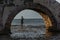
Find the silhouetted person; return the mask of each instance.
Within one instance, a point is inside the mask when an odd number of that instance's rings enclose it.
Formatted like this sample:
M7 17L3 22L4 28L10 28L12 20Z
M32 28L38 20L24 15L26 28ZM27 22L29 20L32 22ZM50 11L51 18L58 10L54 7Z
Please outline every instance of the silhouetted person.
M21 28L23 28L23 24L24 22L23 21L24 19L22 15L21 17Z

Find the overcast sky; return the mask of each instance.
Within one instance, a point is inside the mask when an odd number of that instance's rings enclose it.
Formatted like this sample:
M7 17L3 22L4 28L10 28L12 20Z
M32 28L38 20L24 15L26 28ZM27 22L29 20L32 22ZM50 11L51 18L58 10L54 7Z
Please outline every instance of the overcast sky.
M36 12L32 10L26 10L28 9L24 10L20 12L16 15L14 19L21 19L21 15L22 16L27 19L30 18L28 19L33 18L42 18L41 14L40 16L39 13ZM58 1L60 4L60 0L55 0Z
M42 18L40 14L39 16L39 13L35 11L27 9L26 9L22 11L17 14L14 19L20 19L21 17L22 16L27 19L30 18L28 19L35 18Z
M58 1L60 4L60 0L55 0Z

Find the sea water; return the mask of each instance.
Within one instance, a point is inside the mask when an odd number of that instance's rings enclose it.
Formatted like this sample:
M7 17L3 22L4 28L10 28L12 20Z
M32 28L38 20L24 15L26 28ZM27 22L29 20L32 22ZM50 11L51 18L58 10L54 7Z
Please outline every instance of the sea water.
M19 25L21 25L21 19L14 19L11 24L11 25L13 25L13 27L14 29L11 30L12 33L11 35L12 38L39 38L39 37L43 37L44 34L45 34L45 28L43 26L45 26L43 19L25 19L23 20L24 23L22 24L26 26L28 26L28 28L25 28L25 30L28 30L28 32L25 31L25 32L20 32L20 31L17 31L20 27ZM29 28L29 26L31 26L31 28ZM40 28L37 27L40 26ZM34 32L36 30L36 32ZM42 27L41 26L42 26Z
M24 19L23 22L24 25L33 25L37 26L40 25L44 25L44 23L43 19ZM20 25L21 23L21 19L15 19L13 20L11 25Z

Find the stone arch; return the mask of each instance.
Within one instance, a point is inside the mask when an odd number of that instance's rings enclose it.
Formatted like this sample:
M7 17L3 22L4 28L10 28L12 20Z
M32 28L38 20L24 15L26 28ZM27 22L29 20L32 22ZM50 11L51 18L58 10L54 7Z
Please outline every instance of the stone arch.
M21 6L16 6L16 8L11 11L10 15L8 15L8 17L6 21L4 30L7 34L10 33L10 29L11 23L14 18L18 13L19 12L25 9L30 9L36 11L40 13L41 12L46 15L48 15L48 16L51 20L53 27L51 28L57 28L57 22L52 12L46 7L40 4L36 3L30 3L32 4L28 3L27 4L19 5Z

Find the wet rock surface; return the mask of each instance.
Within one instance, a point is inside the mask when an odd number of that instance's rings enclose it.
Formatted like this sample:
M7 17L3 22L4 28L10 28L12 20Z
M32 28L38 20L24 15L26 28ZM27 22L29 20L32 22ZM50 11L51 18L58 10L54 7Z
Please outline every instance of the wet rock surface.
M2 35L0 36L0 40L60 40L60 34L57 34L50 37L46 37L48 38L44 37L34 38L15 38L17 39L13 38L9 37L10 36Z

